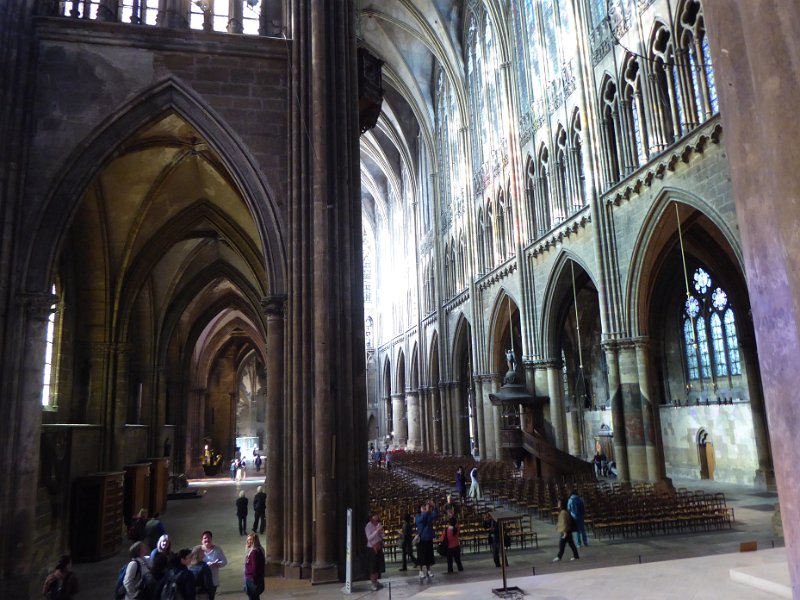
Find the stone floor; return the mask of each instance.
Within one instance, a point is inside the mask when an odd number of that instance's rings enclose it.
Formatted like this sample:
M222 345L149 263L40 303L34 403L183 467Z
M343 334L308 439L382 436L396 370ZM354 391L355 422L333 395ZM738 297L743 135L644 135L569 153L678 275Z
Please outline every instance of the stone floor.
M538 549L510 549L507 586L517 586L521 592L506 597L534 597L548 600L646 598L670 599L715 598L754 600L778 597L788 589L788 571L782 539L774 539L770 524L776 495L738 486L707 481L697 482L679 481L675 486L725 493L729 506L734 507L736 520L731 530L641 538L590 540L589 547L581 549L581 560L568 562L569 548L562 563L551 563L557 549L557 537L551 522L533 519L540 540ZM246 598L241 590L245 538L238 536L234 505L239 490L243 488L251 499L261 481L252 477L242 483L221 479L194 481L189 488L201 491L197 499L170 500L163 521L173 541L173 550L198 544L201 530L210 529L230 562L220 573L219 598ZM383 581L387 587L371 593L368 582L355 582L350 597L393 598L493 598L493 589L503 587L500 569L495 568L488 552L464 555L465 572L449 576L438 563L431 583L420 584L415 571L400 572L398 563L388 562ZM126 550L104 561L76 565L84 600L104 600L112 595L116 574L128 555ZM341 584L312 586L307 582L269 578L264 598L311 598L323 600L344 597ZM739 553L739 544L755 540L760 551ZM763 590L772 584L772 593Z

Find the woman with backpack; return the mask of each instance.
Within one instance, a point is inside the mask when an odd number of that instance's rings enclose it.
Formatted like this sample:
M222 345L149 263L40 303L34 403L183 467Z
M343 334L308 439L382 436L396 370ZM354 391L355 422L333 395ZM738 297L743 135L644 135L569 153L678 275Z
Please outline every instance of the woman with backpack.
M572 537L572 533L574 528L571 517L567 508L567 500L561 501L561 509L559 513L556 529L560 534L558 555L554 558L552 562L559 562L563 556L567 543L573 552L573 558L570 560L575 560L579 559L578 552Z
M130 560L125 568L122 583L125 594L124 596L125 600L140 600L146 597L144 592L145 584L145 576L149 575L150 570L146 559L145 558L148 548L145 543L139 541L131 545L130 550Z
M77 577L71 569L72 563L70 555L63 555L60 558L53 571L48 575L43 587L43 592L46 598L50 600L69 600L80 591Z

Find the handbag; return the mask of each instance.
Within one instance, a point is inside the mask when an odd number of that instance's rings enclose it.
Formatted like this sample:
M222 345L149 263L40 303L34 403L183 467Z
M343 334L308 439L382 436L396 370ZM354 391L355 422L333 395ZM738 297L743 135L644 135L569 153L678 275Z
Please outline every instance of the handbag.
M443 556L447 556L448 551L447 532L446 528L443 537L438 545L438 551L439 555Z

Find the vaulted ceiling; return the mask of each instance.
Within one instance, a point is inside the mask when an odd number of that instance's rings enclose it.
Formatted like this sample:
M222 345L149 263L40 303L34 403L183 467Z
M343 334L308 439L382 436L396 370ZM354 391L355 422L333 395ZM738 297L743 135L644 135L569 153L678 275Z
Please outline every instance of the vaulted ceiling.
M464 11L464 0L361 0L358 27L360 44L384 61L383 70L384 103L377 126L362 136L361 151L362 193L365 221L376 231L387 216L391 202L401 200L401 174L405 168L409 181L417 180L420 147L433 156L434 105L437 65L441 66L457 94L463 98L464 74L461 43Z

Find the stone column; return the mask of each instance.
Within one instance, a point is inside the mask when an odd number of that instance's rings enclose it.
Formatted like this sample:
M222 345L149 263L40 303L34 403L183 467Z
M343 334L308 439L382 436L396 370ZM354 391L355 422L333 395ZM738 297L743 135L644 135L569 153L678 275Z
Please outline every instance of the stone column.
M796 491L800 488L800 446L797 442L800 420L796 399L800 384L800 370L792 365L800 353L800 271L800 239L797 234L798 208L797 163L800 121L787 115L787 107L796 106L800 98L800 73L793 65L800 64L800 42L795 28L775 25L800 23L800 4L793 2L753 2L749 0L732 0L724 3L707 2L703 8L708 32L732 181L756 339L786 546L786 553L794 598L800 597L800 500ZM758 127L743 126L743 116L758 115Z
M265 419L265 473L271 485L265 485L266 499L266 557L268 574L275 575L281 573L284 559L284 548L282 542L285 536L283 483L287 477L284 469L285 459L284 448L286 443L284 422L284 355L285 351L284 338L286 295L274 295L262 299L262 310L265 314L267 323L266 350L267 359L266 372L267 393Z
M629 474L631 480L643 481L648 479L648 466L645 445L644 425L642 415L642 402L637 365L636 349L633 343L628 340L619 344L618 349L618 359L620 383L620 388L623 405Z
M5 399L3 415L0 421L0 431L9 451L2 456L4 484L0 488L2 503L0 536L5 549L4 572L0 587L5 598L32 598L30 575L38 571L40 564L34 564L33 546L30 533L35 531L37 489L38 485L39 453L41 428L42 390L48 319L58 298L48 293L27 293L17 297L16 315L8 320L9 324L17 322L16 352L6 355L18 357L11 370L18 373L14 380L16 390Z
M439 392L441 411L442 445L442 454L447 455L451 454L452 450L452 439L451 430L452 421L447 383L439 382Z
M474 375L473 379L475 387L475 408L477 425L476 434L476 444L478 451L478 458L486 458L486 437L485 420L484 397L483 385L484 381L484 376L480 375Z
M159 10L156 21L157 26L172 29L187 29L189 26L188 17L189 11L188 0L163 0L159 5ZM220 2L226 0L216 0Z
M281 0L263 0L261 12L259 16L259 35L263 36L280 37L284 34L282 8L282 4Z
M568 441L565 409L563 399L563 391L562 374L560 365L560 361L556 362L550 361L547 365L547 381L548 393L550 400L550 417L553 430L555 446L564 452L568 452Z
M496 383L493 376L489 375L484 376L482 389L483 399L483 414L485 438L483 440L482 458L490 460L497 460L497 434L495 414L496 411L489 398L489 394L496 392Z
M650 367L650 357L649 338L637 338L634 342L635 347L639 386L641 394L641 406L644 440L647 463L648 476L651 481L662 481L665 477L665 468L663 450L661 441L660 414L659 408L655 401L653 389L652 371Z
M755 474L754 482L758 487L765 488L775 485L775 472L772 464L765 409L757 355L755 349L755 340L744 337L739 339L740 345L742 370L746 377L753 422L754 434L759 467Z
M234 34L243 34L243 0L230 0L229 3L229 12L228 10L229 20L227 26L227 32Z
M404 394L400 393L391 394L392 400L392 442L395 448L401 447L405 447L407 440L407 418Z
M408 450L421 450L421 426L419 398L417 390L407 390L406 395L407 416L408 436L406 446Z
M432 414L431 419L432 425L433 451L436 453L443 453L442 438L442 410L438 388L436 385L432 385L429 391L431 398L431 408Z
M452 382L450 385L450 392L451 412L453 419L453 455L458 456L463 455L463 408L461 404L461 390L458 382Z
M612 412L614 459L621 480L626 481L630 479L627 454L625 414L620 382L620 371L618 361L618 351L616 342L607 342L603 344L603 349L606 355L606 360L608 371L609 402Z

